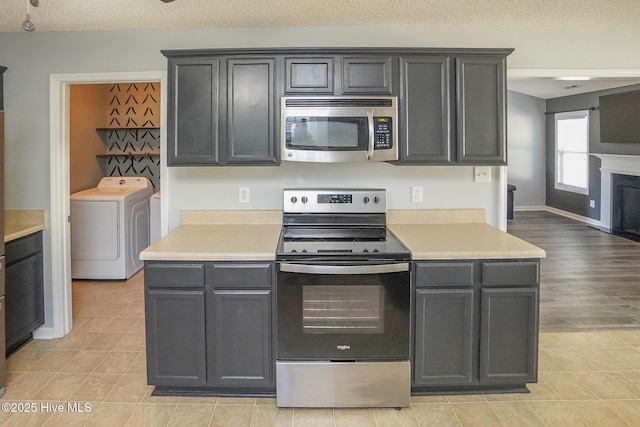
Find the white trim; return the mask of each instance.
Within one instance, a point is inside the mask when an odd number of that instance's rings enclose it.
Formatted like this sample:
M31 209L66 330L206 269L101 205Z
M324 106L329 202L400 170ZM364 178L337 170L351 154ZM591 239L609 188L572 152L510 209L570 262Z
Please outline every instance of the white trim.
M640 69L537 69L515 68L507 68L507 79L532 78L559 78L573 76L580 77L603 78L631 78L640 77Z
M620 174L636 176L640 176L640 156L628 155L596 154L591 154L601 159L601 202L600 204L601 210L600 214L602 226L610 230L612 226L611 212L612 208L612 174Z
M498 169L499 181L498 214L498 222L499 228L503 231L507 231L507 177L508 171L507 166L499 166Z
M543 206L514 206L514 211L544 211L546 210L546 206L542 205Z
M58 336L56 331L54 327L50 326L43 326L33 331L33 338L36 339L53 339L60 338L60 336Z
M544 210L552 213L560 215L565 217L583 222L592 225L599 227L601 226L601 222L597 220L562 210L549 206L545 206Z
M52 306L52 324L38 329L33 336L44 338L59 338L69 333L72 328L72 314L70 260L70 231L68 219L70 213L69 142L69 84L92 84L126 82L160 82L162 90L160 127L166 130L166 88L167 76L166 71L142 71L136 72L85 73L71 74L50 74L50 162L51 224ZM161 131L161 164L160 168L162 193L161 214L161 227L165 235L167 227L169 193L167 185L166 148L166 133Z

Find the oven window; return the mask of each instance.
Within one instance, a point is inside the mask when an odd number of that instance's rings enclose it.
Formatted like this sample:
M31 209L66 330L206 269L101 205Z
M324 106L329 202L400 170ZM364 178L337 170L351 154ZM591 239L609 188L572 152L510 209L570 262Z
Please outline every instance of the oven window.
M331 285L315 285L313 286L303 286L303 333L308 334L380 334L384 333L384 287L379 285L351 285L347 286Z
M286 137L287 147L302 149L316 149L349 150L366 148L368 135L367 126L367 118L355 117L286 117Z

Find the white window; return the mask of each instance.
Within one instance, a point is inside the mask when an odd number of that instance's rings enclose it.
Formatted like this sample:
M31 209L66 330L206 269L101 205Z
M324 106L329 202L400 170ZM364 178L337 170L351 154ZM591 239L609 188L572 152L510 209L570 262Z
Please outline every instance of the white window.
M588 148L588 131L589 117L588 110L580 111L559 113L555 113L556 169L555 188L588 195L588 161L589 157Z

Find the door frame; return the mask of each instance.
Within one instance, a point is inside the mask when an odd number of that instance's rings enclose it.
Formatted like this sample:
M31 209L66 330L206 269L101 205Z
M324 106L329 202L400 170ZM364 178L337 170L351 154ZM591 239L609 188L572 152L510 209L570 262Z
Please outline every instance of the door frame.
M47 320L47 324L34 332L34 338L50 339L63 337L73 329L72 304L70 238L70 126L70 84L92 84L157 82L161 84L160 117L160 128L166 130L166 118L167 104L166 97L167 71L139 71L137 72L122 72L55 74L50 75L50 214L49 220L51 247L52 318ZM160 170L162 194L161 215L161 235L166 234L168 225L168 206L169 194L166 164L166 132L160 132L161 162Z

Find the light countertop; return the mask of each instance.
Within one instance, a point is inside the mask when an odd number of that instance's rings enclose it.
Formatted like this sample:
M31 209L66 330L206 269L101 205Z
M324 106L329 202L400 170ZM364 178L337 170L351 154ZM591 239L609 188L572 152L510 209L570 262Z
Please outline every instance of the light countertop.
M184 211L181 216L181 225L143 251L140 256L141 260L206 261L257 260L273 261L281 230L282 212L278 211ZM512 235L486 224L484 210L464 210L388 211L387 226L412 253L413 260L542 258L546 256L545 251Z
M546 254L544 250L505 232L486 224L476 223L460 223L458 224L389 224L388 227L412 253L412 259L419 260L474 259L544 258Z
M44 210L6 210L4 213L4 242L6 243L29 235L44 230L46 227L46 219Z
M227 211L215 211L195 212L183 212L181 216L181 225L140 253L140 260L170 260L174 261L189 260L217 261L262 260L273 261L282 226L282 213L277 211L253 211L249 212Z

